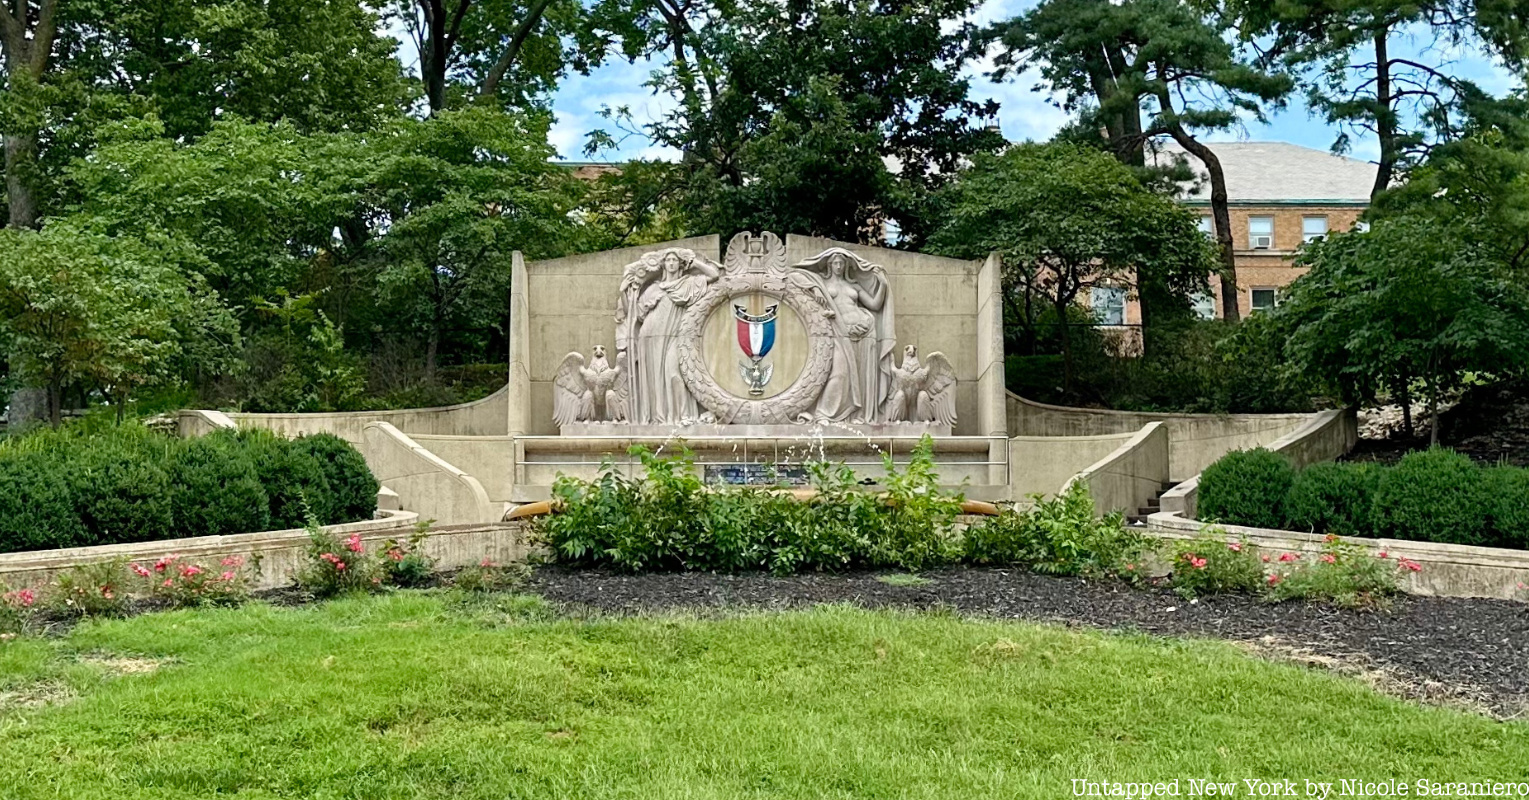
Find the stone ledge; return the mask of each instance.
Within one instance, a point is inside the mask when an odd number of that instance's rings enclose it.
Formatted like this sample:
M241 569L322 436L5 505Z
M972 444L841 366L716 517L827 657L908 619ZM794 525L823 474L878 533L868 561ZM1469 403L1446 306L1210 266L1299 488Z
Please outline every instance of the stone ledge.
M1529 590L1519 589L1520 584L1529 586L1529 551L1404 540L1341 537L1343 541L1386 553L1393 558L1405 558L1420 564L1423 570L1403 576L1402 589L1411 594L1448 597L1477 597L1517 600L1529 599ZM1190 539L1206 528L1215 526L1234 538L1243 538L1265 550L1290 551L1314 554L1321 551L1326 536L1320 534L1207 523L1185 518L1176 512L1162 511L1149 516L1147 533L1166 539Z
M145 563L171 554L206 564L237 555L259 565L249 587L257 591L291 585L295 572L305 564L308 535L302 528L254 533L0 554L0 581L13 588L41 586L75 566L119 559ZM519 523L486 523L433 528L424 542L423 551L438 560L438 568L451 569L478 564L486 558L502 563L524 560L530 551L526 526ZM323 529L341 536L357 533L374 549L387 539L406 539L414 530L419 515L410 511L385 511L382 519L328 526Z

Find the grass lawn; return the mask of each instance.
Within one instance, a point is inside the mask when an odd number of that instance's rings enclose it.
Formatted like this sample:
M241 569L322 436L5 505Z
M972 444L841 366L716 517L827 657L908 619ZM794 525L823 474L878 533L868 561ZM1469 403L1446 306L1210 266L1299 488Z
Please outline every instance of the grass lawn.
M1230 646L837 607L706 620L672 617L582 620L555 618L534 598L504 596L465 604L442 592L399 592L296 609L252 605L241 609L167 613L85 625L63 639L0 642L0 798L25 798L413 798L1055 798L1071 796L1069 779L1157 780L1193 778L1360 778L1529 780L1529 727L1384 698L1355 681L1247 657Z

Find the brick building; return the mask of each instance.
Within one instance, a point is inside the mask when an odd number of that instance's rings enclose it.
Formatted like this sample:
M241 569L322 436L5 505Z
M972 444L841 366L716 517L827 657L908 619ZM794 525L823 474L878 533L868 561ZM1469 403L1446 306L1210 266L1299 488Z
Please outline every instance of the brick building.
M1222 164L1227 183L1238 283L1238 304L1243 316L1279 303L1282 290L1306 270L1292 266L1302 243L1330 232L1350 230L1367 207L1377 167L1373 164L1283 142L1239 142L1211 144ZM1091 291L1090 302L1103 325L1131 327L1140 324L1139 308L1125 287L1100 287ZM1170 144L1154 157L1165 160L1186 156L1202 180L1185 187L1183 202L1201 215L1202 230L1211 236L1212 226L1208 178L1198 160ZM1197 298L1196 309L1204 318L1221 317L1220 278L1210 277L1212 296Z

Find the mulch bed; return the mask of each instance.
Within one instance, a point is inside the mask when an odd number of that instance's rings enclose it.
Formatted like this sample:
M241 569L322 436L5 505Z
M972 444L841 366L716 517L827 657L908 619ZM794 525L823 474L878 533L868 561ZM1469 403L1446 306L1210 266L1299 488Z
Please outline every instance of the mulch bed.
M871 608L952 609L967 614L1174 636L1210 637L1242 643L1258 654L1359 675L1387 693L1452 705L1462 705L1503 719L1529 715L1529 606L1509 601L1401 596L1383 611L1354 611L1317 603L1269 604L1245 595L1221 595L1190 602L1165 589L1134 589L1115 582L1052 577L1005 569L955 568L924 573L929 585L890 586L873 573L730 576L699 573L630 575L542 566L533 573L526 588L560 604L618 614L678 610L706 612L742 608L786 609L825 603L850 603Z

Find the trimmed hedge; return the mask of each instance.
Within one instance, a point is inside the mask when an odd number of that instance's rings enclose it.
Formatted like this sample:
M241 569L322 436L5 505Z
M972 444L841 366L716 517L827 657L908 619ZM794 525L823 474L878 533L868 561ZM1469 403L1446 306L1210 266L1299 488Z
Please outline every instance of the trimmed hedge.
M291 441L265 431L221 431L202 438L178 440L130 424L92 432L81 427L39 431L0 443L0 553L303 527L308 508L323 525L371 518L375 511L377 484L359 453L344 441L324 433Z
M1510 467L1482 468L1467 457L1449 450L1437 449L1407 454L1395 467L1363 463L1329 463L1312 465L1296 473L1287 491L1275 499L1277 478L1270 478L1246 467L1255 451L1230 454L1207 468L1200 478L1199 518L1231 524L1352 536L1529 549L1529 469ZM1214 502L1207 508L1206 497Z
M1198 506L1200 518L1211 521L1267 528L1279 527L1285 521L1284 510L1285 500L1295 479L1295 470L1284 457L1262 448L1246 451L1233 451L1206 468L1202 473L1199 488Z

